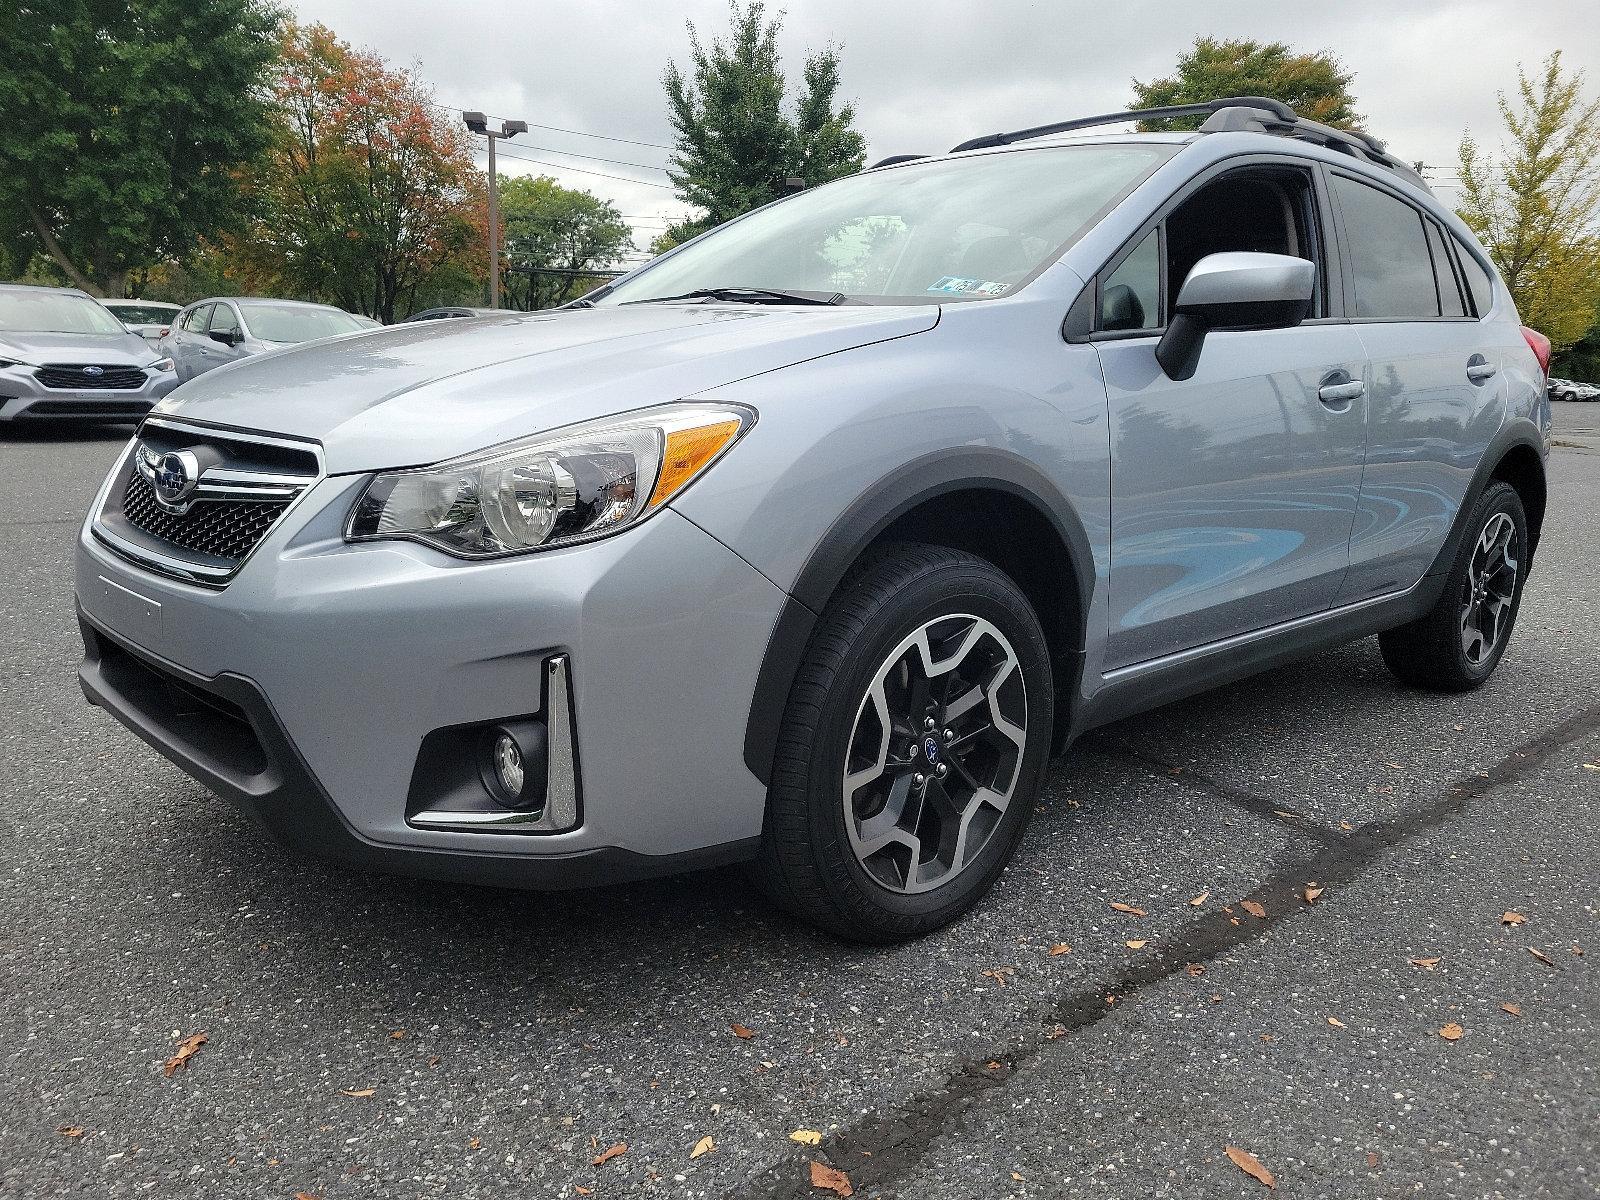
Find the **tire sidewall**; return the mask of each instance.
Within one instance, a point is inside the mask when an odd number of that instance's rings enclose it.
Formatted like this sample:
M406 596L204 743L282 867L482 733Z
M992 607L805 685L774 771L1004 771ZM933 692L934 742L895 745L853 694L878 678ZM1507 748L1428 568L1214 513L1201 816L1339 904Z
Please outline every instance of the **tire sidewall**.
M938 924L944 915L967 907L988 889L1009 860L1036 801L1048 762L1054 712L1048 648L1037 618L1027 600L995 569L975 560L969 563L948 563L924 573L875 612L852 647L847 666L832 680L813 746L806 786L811 825L822 862L834 865L836 891L849 907L881 919L913 925ZM922 893L906 894L891 891L871 877L855 856L846 826L842 786L843 763L862 701L884 659L904 637L928 621L954 614L970 614L992 622L1012 644L1022 673L1027 705L1027 738L1011 803L977 859L947 883Z

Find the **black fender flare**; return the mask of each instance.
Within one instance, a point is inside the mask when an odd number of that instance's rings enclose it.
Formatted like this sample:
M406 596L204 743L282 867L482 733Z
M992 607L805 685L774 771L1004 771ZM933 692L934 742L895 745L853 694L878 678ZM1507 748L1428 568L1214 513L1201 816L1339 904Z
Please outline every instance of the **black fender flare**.
M1486 489L1508 454L1521 446L1533 451L1540 465L1541 477L1545 474L1547 458L1543 434L1532 418L1518 417L1502 425L1481 457L1445 541L1426 573L1426 578L1448 573L1454 563L1462 541L1467 535L1467 520L1478 499ZM1537 533L1530 536L1528 559L1531 565L1537 542Z
M752 698L744 742L744 762L762 783L770 783L773 759L788 698L818 618L861 553L896 520L930 500L959 491L986 490L1009 494L1030 505L1049 521L1066 548L1077 594L1073 599L1078 617L1071 653L1081 661L1084 635L1083 618L1089 609L1094 579L1090 542L1076 511L1056 486L1032 464L1014 453L985 445L948 448L907 463L876 483L834 522L808 556L770 634ZM1073 696L1063 688L1057 706L1070 705Z

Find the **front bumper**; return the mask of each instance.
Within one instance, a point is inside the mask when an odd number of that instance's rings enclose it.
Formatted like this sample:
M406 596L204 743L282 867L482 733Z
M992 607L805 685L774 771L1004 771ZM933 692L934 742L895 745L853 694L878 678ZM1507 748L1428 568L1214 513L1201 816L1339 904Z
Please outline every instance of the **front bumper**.
M120 558L84 526L77 553L77 593L86 651L80 678L86 695L204 784L246 810L284 842L322 857L403 873L528 887L567 886L674 871L753 855L764 813L764 789L742 761L743 735L761 657L785 597L780 588L670 508L631 531L583 546L492 562L464 563L410 542L345 543L338 528L365 476L325 478L270 532L238 575L220 592L154 574ZM407 817L407 795L424 737L441 728L539 710L540 667L555 653L568 656L582 794L581 822L567 833L525 833L513 826L467 831L421 827ZM252 730L264 761L244 770L162 701L161 689L172 683L221 699Z
M137 389L97 389L71 390L45 387L29 369L0 369L0 423L35 420L101 422L132 422L142 419L156 403L177 387L179 381L176 372L146 373L146 383Z

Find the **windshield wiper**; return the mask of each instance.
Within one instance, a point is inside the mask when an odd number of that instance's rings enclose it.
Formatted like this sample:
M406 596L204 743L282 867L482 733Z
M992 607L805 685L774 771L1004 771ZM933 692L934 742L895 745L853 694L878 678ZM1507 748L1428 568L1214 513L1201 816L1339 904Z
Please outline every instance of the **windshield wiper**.
M698 299L714 299L732 302L770 304L798 304L832 306L844 303L847 299L845 294L837 292L809 292L787 291L756 287L731 286L696 289L682 294L644 299L625 303L652 303Z

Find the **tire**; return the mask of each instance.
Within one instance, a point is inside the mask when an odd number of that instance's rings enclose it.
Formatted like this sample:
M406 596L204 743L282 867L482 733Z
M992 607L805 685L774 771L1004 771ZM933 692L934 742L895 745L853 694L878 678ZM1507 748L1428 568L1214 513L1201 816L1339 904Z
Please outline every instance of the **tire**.
M847 579L818 622L790 695L774 760L762 845L751 871L762 892L788 912L845 940L881 944L917 937L951 922L986 895L1011 857L1037 801L1050 753L1054 700L1048 646L1034 609L1005 573L975 555L938 547L898 543L873 554Z
M1462 543L1435 606L1421 618L1378 636L1385 663L1398 678L1410 685L1431 690L1458 692L1477 688L1491 676L1511 639L1528 567L1528 534L1524 509L1517 491L1504 482L1493 482L1474 505ZM1504 544L1504 562L1496 568L1496 546ZM1505 563L1514 574L1507 579Z

